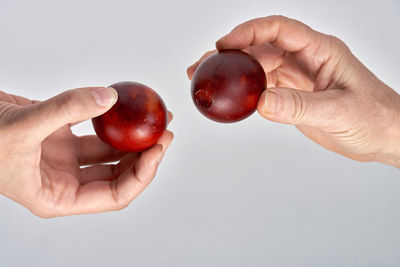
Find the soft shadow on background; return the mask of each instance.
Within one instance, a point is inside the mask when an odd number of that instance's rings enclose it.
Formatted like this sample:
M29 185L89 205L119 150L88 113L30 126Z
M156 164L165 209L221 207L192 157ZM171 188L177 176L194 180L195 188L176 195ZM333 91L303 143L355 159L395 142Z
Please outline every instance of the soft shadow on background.
M0 266L274 266L400 266L400 229L400 170L377 163L359 163L327 151L308 140L293 127L266 121L256 114L249 119L235 124L218 124L204 118L195 108L190 97L190 85L184 70L206 51L212 49L215 41L238 24L252 18L275 14L281 14L301 20L317 30L337 36L346 42L357 57L381 79L396 90L400 92L399 58L400 26L399 1L266 1L210 1L22 1L0 0L0 90L42 100L71 88L111 84L118 81L131 80L147 84L158 91L176 117L170 126L175 133L175 139L153 182L125 211L50 219L37 218L24 208L0 196ZM95 133L88 121L73 128L76 134Z

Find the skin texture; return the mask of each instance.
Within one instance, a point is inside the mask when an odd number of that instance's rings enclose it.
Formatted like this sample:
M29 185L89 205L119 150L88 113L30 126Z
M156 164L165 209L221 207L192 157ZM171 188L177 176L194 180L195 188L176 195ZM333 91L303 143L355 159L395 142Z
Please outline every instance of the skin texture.
M266 79L264 71L262 67L256 60L246 53L239 50L226 50L208 56L196 70L193 77L191 87L192 98L196 106L201 113L210 119L219 122L235 122L243 119L254 113L257 107L258 100L266 85Z
M217 49L241 49L251 54L261 63L267 76L268 86L259 99L258 108L259 114L269 120L281 123L293 124L309 138L328 149L359 161L377 161L399 167L400 163L400 121L400 97L395 91L381 81L356 58L342 41L335 37L318 32L298 21L281 16L271 16L251 20L237 26L229 33L216 42ZM190 80L197 67L207 56L216 51L209 51L197 62L186 70Z
M172 133L166 130L156 145L141 153L128 153L120 152L101 142L99 138L94 135L77 137L73 134L70 128L73 124L101 115L111 108L117 99L116 91L112 88L93 87L70 90L45 101L41 102L29 100L25 98L0 92L0 151L0 193L18 202L40 217L50 217L118 210L127 206L151 181L155 175L158 166L173 137ZM120 161L116 164L104 164L115 161Z

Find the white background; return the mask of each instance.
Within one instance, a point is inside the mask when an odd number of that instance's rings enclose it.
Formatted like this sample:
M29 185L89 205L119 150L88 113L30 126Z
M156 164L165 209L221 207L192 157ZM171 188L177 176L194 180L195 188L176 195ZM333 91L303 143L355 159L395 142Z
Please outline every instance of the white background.
M243 122L232 124L218 124L206 119L195 109L190 96L190 83L186 77L185 69L206 51L212 49L215 41L236 25L251 18L275 14L281 14L301 20L317 30L338 36L348 44L355 55L381 79L396 90L400 88L399 58L400 26L400 3L395 1L320 1L270 0L251 1L217 0L185 1L181 0L157 1L22 1L0 0L0 90L36 99L45 99L71 88L111 84L118 81L131 80L144 83L157 90L176 117L169 127L175 132L175 140L160 167L156 179L127 209L117 212L50 219L39 219L23 207L0 196L0 266L285 266L400 266L400 170L377 163L359 163L327 151L302 136L294 127L266 121L256 114ZM80 134L93 133L91 124L87 122L75 127L74 132Z

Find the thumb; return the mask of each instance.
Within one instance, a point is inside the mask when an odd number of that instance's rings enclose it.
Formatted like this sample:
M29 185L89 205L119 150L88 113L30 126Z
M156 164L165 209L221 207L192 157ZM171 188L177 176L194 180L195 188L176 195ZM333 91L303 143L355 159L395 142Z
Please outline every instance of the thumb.
M269 88L263 92L260 98L257 109L261 116L269 120L284 123L299 125L306 125L318 127L329 127L343 111L343 103L342 99L343 91L338 89L331 89L323 91L314 92L310 92L287 88Z
M110 87L89 87L87 88L80 88L67 91L47 100L31 106L27 107L28 128L30 128L30 136L39 142L58 129L68 124L86 120L103 114L113 106L117 100L118 96L116 90Z

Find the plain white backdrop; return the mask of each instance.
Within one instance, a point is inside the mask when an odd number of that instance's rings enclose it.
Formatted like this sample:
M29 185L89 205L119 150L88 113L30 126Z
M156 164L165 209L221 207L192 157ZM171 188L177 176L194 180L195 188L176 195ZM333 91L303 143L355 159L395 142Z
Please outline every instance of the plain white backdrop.
M356 56L382 80L399 92L400 82L398 63L400 59L400 4L396 1L326 1L264 0L254 1L216 0L122 1L28 1L0 0L0 90L31 98L43 100L71 88L111 84L118 81L131 80L147 84L157 90L176 117L169 127L175 134L175 140L166 155L152 184L124 211L50 219L39 219L23 207L0 196L0 266L305 266L400 266L400 170L377 163L359 163L327 151L307 139L293 127L266 121L256 114L244 121L233 124L218 124L208 120L195 109L190 96L190 84L184 70L206 51L214 48L214 42L237 24L256 17L279 14L299 19L317 30L337 36L346 42ZM74 127L75 134L94 134L91 123L86 122Z

